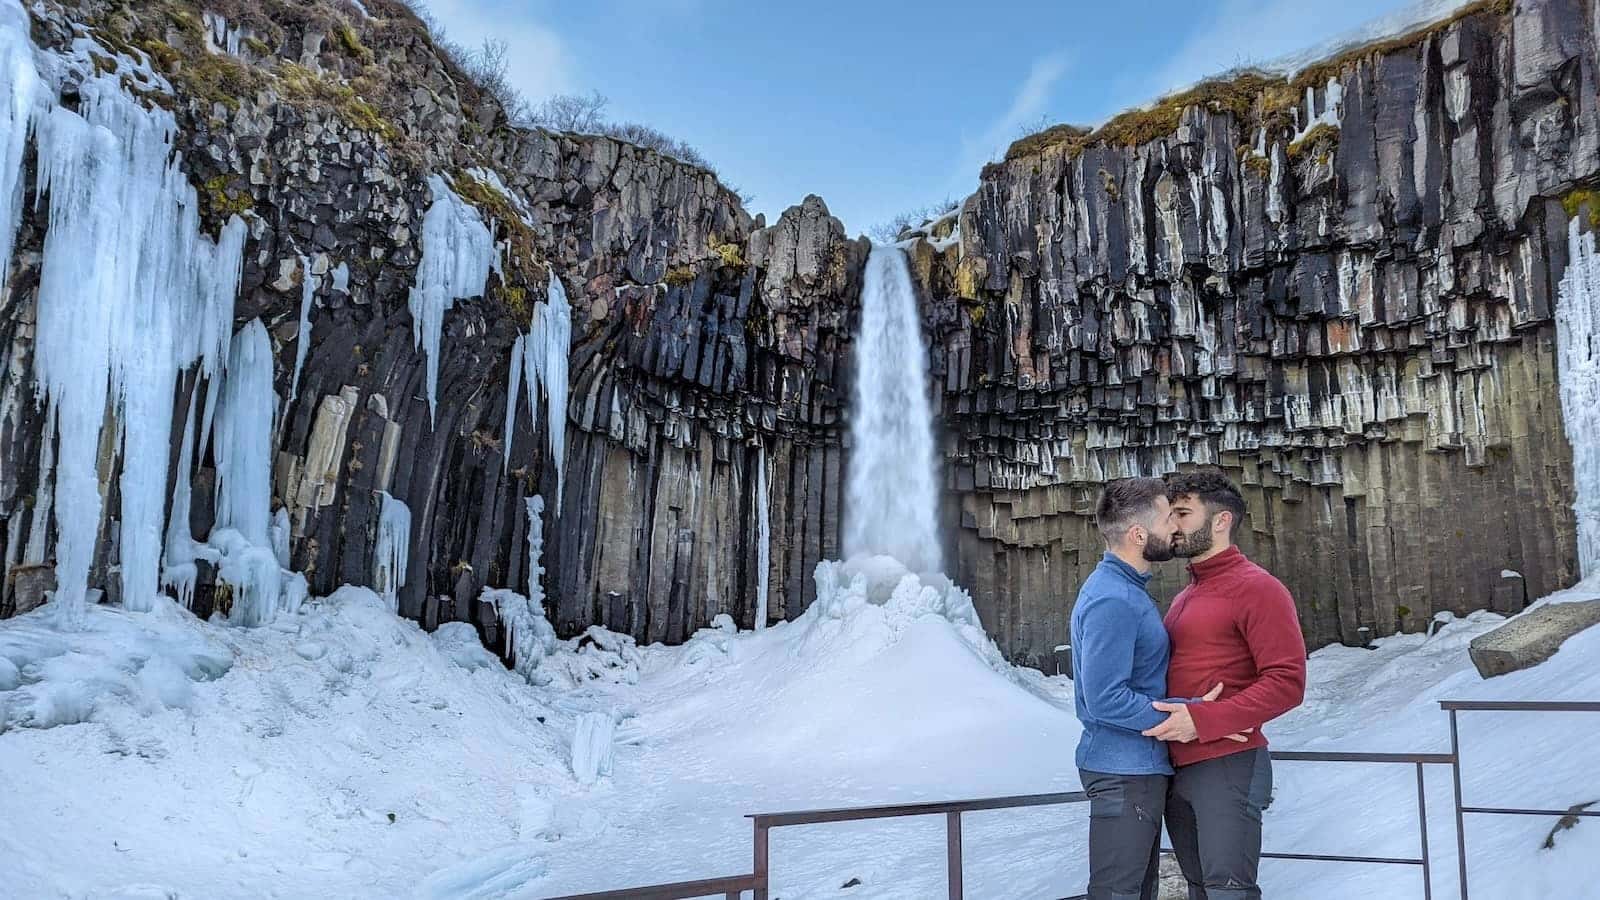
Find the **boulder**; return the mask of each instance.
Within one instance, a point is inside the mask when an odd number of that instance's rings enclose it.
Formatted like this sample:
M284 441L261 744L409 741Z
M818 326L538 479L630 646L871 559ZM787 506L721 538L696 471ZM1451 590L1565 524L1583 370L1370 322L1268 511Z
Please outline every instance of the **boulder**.
M1569 637L1600 623L1600 599L1553 604L1535 609L1509 620L1506 624L1474 639L1469 646L1469 655L1481 675L1488 678L1532 667L1550 658Z

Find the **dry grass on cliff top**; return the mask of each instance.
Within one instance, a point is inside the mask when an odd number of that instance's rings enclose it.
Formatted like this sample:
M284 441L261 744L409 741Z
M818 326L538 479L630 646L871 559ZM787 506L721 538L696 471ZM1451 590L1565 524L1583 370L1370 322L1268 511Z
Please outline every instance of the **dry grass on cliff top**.
M1193 87L1161 98L1147 107L1125 111L1097 128L1060 124L1012 142L1003 159L1007 162L1063 146L1070 157L1096 145L1138 147L1176 132L1185 109L1202 105L1214 112L1230 112L1238 122L1252 121L1271 130L1289 125L1288 111L1303 97L1307 86L1320 86L1338 77L1345 69L1371 57L1415 49L1432 36L1466 18L1483 15L1509 17L1513 0L1480 0L1463 7L1446 18L1402 34L1358 45L1285 76L1252 69L1204 81Z

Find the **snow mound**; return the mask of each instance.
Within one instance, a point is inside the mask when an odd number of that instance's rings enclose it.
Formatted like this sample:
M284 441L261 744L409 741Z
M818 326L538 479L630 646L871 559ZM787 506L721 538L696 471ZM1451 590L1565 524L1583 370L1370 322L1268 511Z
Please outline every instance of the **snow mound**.
M90 721L108 706L126 706L145 714L164 709L189 709L193 701L193 683L215 680L234 664L231 652L205 636L199 622L168 605L150 613L133 613L101 606L87 607L81 630L63 629L59 618L43 608L8 621L0 629L0 734L12 728L47 728Z
M501 668L500 661L484 647L477 631L470 623L456 621L442 624L432 635L435 644L444 655L457 665L469 671L481 668Z

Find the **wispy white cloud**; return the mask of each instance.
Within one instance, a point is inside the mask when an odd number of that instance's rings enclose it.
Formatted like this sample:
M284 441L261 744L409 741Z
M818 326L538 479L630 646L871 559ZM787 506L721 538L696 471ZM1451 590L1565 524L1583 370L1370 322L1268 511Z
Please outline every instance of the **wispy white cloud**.
M575 91L578 82L575 61L566 43L556 31L538 20L529 12L510 14L487 0L427 0L427 10L445 30L448 39L470 49L480 47L488 39L504 41L508 48L508 73L514 85L531 101L535 102L555 94Z
M1005 111L989 123L977 137L963 140L962 164L964 169L969 170L996 157L1018 136L1019 129L1045 114L1054 87L1070 68L1070 59L1067 53L1059 52L1035 59L1027 75L1018 87Z

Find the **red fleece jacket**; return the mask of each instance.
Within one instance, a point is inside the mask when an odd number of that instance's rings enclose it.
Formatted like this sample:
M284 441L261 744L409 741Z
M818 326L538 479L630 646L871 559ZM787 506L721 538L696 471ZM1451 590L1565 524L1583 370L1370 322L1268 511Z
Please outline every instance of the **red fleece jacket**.
M1217 700L1188 706L1198 734L1194 742L1168 744L1173 765L1182 766L1268 745L1260 726L1302 703L1306 678L1306 648L1292 595L1275 577L1245 557L1237 547L1231 547L1216 556L1189 566L1192 583L1177 595L1164 620L1172 644L1167 693L1176 697L1200 697L1221 681L1225 688ZM1224 740L1227 735L1255 728L1246 743Z

